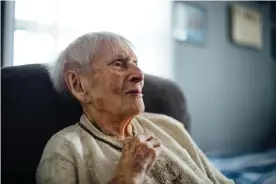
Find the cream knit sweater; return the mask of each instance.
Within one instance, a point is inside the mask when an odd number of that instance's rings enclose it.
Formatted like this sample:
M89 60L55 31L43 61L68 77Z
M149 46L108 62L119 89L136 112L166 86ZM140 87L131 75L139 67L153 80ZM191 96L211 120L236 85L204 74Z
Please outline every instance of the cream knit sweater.
M92 125L83 114L79 123L68 127L55 134L48 142L45 148L36 173L36 179L38 184L105 184L110 180L114 173L121 154L122 144L114 138L105 135ZM234 183L226 178L208 161L206 157L193 141L181 123L174 119L164 115L149 113L145 113L135 117L131 122L135 131L140 134L146 131L151 133L156 137L160 139L162 144L162 151L156 163L148 174L144 183L151 184L159 183L160 184L178 184L182 183L193 184L215 184Z

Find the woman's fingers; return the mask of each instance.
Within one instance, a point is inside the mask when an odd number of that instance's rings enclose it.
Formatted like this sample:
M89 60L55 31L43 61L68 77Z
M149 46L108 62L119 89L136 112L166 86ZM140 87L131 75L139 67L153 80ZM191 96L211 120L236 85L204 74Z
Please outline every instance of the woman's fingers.
M142 168L147 170L149 164L150 166L156 159L159 155L161 151L161 144L159 140L155 138L152 138L150 141L141 143L140 144L136 149L138 151L134 152L136 153L136 159L141 161L141 164L143 164L143 166Z
M155 161L160 153L161 148L161 144L159 140L155 138L152 134L146 133L144 133L144 134L129 138L125 138L122 142L123 146L122 153L121 157L117 166L115 176L121 177L128 178L133 181L134 180L140 180L142 181L147 171L149 171L152 166L153 166Z
M145 157L150 159L150 161L148 165L147 163L146 172L150 172L148 171L152 168L161 152L161 144L159 140L155 139L154 140L150 142L150 144L152 148L147 154Z
M138 142L145 142L149 141L154 137L152 135L146 132L142 134L135 137L140 141Z
M161 143L159 139L153 138L149 141L148 142L149 147L153 148L158 147L160 147Z
M143 143L138 146L140 147L137 147L135 154L133 158L133 160L135 164L134 163L134 168L136 172L141 171L139 172L144 171L145 171L148 165L151 161L151 157L147 156L149 151L149 148L147 144Z
M122 160L129 162L132 162L132 164L130 163L129 167L135 172L145 172L149 170L152 166L155 160L156 160L160 153L161 149L161 144L160 140L152 136L154 135L147 133L146 133L130 138L126 138L123 142Z
M129 156L134 154L136 150L136 141L132 138L125 138L123 142L122 152L122 156L125 157L125 155L129 155Z

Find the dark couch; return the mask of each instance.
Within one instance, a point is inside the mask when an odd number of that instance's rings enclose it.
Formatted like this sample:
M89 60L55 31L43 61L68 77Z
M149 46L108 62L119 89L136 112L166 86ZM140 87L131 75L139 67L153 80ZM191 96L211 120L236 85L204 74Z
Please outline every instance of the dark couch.
M82 112L79 104L75 101L65 99L54 90L46 69L45 65L36 64L13 67L1 68L2 96L2 120L2 184L30 184L35 183L35 172L44 147L48 139L55 133L61 129L77 122ZM145 75L145 85L143 90L145 103L147 112L153 112L166 114L175 118L184 123L186 128L189 129L189 117L186 108L184 96L177 86L172 82L155 76Z

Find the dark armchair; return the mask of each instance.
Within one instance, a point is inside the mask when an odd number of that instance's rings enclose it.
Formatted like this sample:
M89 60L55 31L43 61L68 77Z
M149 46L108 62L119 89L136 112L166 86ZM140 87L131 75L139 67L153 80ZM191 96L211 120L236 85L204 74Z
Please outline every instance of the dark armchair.
M44 147L49 138L55 133L61 129L72 124L76 123L79 119L82 112L79 104L75 101L67 100L57 93L53 88L46 69L45 65L36 64L30 65L1 68L2 96L2 118L2 182L5 184L30 184L35 183L35 172ZM147 112L153 112L167 114L184 123L187 130L189 127L189 118L185 103L185 99L181 91L174 83L164 79L149 75L145 75L144 99Z

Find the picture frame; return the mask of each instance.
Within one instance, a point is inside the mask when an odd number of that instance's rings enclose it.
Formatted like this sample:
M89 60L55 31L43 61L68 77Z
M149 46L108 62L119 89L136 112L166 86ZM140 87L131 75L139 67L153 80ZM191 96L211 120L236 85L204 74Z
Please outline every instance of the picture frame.
M208 22L207 14L207 10L201 6L191 3L179 1L175 1L173 5L172 18L172 36L174 40L181 42L183 42L194 45L201 45L201 46L206 44L207 30L207 20Z
M233 43L240 46L251 48L258 50L261 50L263 46L263 24L262 15L260 11L249 8L242 5L237 4L233 4L231 5L230 6L230 38Z

